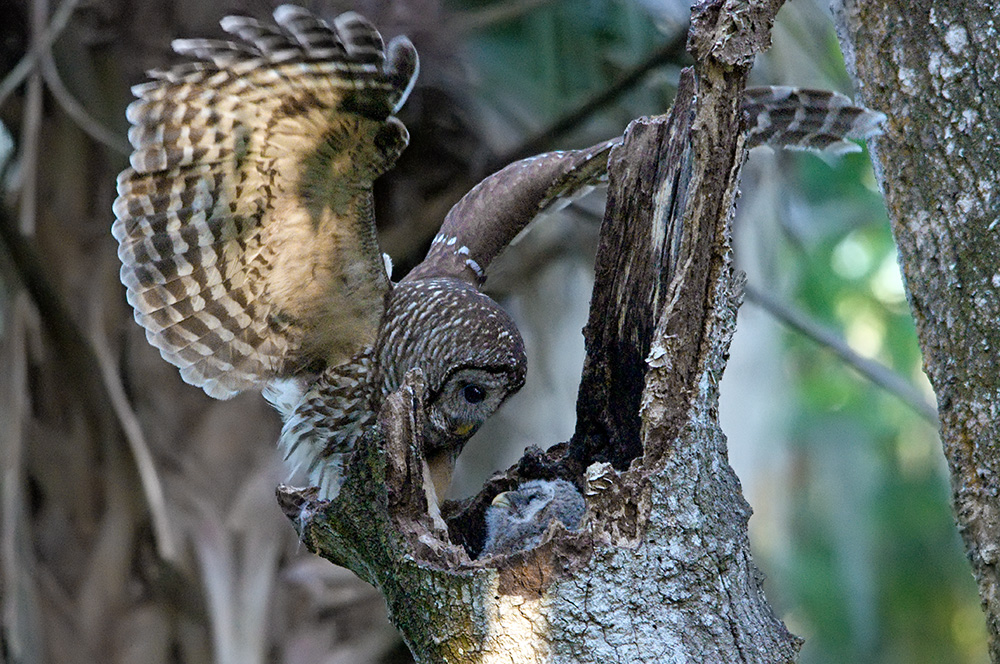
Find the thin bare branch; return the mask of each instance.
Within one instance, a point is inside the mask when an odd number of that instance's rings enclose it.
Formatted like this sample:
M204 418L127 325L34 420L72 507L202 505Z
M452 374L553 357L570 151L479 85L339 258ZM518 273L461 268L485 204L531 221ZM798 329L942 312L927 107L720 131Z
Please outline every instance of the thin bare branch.
M30 306L25 293L19 290L7 312L7 332L0 345L0 365L5 366L6 378L0 385L0 484L0 585L3 589L2 604L5 643L14 661L39 661L44 651L44 638L39 607L30 542L34 540L27 530L29 522L23 470L24 440L24 414L28 411L26 345L30 326Z
M580 125L599 111L612 103L628 91L643 81L649 73L669 63L677 63L684 57L687 31L684 30L637 65L620 76L606 88L583 102L546 127L524 141L519 145L491 162L487 172L493 171L517 160L534 155L547 149L559 138Z
M17 230L16 223L4 206L0 205L0 246L8 252L17 278L21 281L38 310L43 327L50 337L56 350L69 369L66 374L79 382L76 390L87 402L87 411L95 430L105 432L104 423L107 402L101 399L105 388L96 377L98 369L88 342L72 317L63 299L47 275L41 259L32 243Z
M21 233L27 236L33 235L36 228L38 176L38 157L40 150L43 103L43 83L40 73L35 69L31 74L27 82L21 134L21 184L19 218L19 228ZM43 0L37 0L31 4L31 30L32 41L36 41L44 30L48 4Z
M42 76L59 105L81 129L97 142L114 151L127 156L131 151L129 144L117 133L109 129L93 117L72 94L65 85L60 77L50 50L43 57L41 65Z
M42 114L43 83L40 75L36 73L28 79L20 143L20 203L18 217L18 231L25 236L34 236L37 211L37 176Z
M28 51L17 64L0 83L0 107L7 99L28 76L34 69L37 60L47 51L69 23L69 19L82 0L64 0L53 16L47 28L32 44Z
M469 10L455 14L448 22L449 28L456 34L465 34L471 32L485 30L497 24L511 21L547 5L553 4L555 0L517 0L512 2L508 1L500 2L480 10Z
M120 373L99 324L100 303L95 301L92 309L90 341L110 402L133 455L150 514L158 554L164 561L179 563L179 544L169 519L163 486L139 420L128 399L121 381Z
M216 663L225 664L247 664L266 661L268 642L267 619L283 541L273 532L263 532L255 527L242 532L233 521L233 513L226 518L203 499L193 496L196 510L201 516L192 538L212 623ZM258 469L246 483L271 484L270 473Z
M830 350L839 358L871 382L896 396L923 418L936 427L938 423L937 410L934 405L928 402L915 386L903 377L885 365L864 357L853 350L840 336L793 308L779 301L768 293L746 285L745 290L746 299L769 313L785 325Z
M206 596L206 603L212 623L214 659L221 664L231 664L236 662L236 656L239 651L238 643L237 612L238 608L235 601L236 565L232 544L227 538L224 525L217 514L205 503L198 501L202 513L200 522L192 539Z

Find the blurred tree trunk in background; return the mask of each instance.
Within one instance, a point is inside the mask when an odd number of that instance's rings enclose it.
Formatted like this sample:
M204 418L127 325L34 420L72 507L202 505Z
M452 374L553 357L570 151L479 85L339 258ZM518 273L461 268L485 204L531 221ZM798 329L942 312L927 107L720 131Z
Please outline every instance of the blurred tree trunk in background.
M996 4L958 0L836 0L835 12L848 68L856 78L864 103L889 115L885 135L875 140L871 151L899 249L900 260L924 358L924 366L937 395L941 438L950 469L955 513L987 617L992 661L1000 663L1000 324L1000 180L996 166L1000 163L1000 88L997 84L1000 67L1000 15Z

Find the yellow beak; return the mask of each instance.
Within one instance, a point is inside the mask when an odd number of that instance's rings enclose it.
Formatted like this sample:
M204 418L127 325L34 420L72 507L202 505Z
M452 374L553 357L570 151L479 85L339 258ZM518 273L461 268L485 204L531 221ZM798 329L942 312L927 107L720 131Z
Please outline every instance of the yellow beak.
M491 502L491 505L505 508L509 509L511 506L509 499L508 492L503 492L498 494L497 494Z
M455 430L455 433L459 436L464 437L468 435L472 432L474 428L474 424L470 423L466 423L458 426Z

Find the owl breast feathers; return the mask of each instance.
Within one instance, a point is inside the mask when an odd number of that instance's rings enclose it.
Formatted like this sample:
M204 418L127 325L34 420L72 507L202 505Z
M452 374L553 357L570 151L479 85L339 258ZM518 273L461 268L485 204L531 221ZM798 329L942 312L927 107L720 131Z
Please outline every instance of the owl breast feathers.
M470 436L524 381L526 363L522 339L509 315L480 291L490 262L531 220L606 179L608 154L620 137L586 149L548 153L513 163L477 185L450 210L424 261L393 287L378 247L372 209L372 182L393 165L409 139L404 126L394 115L406 100L418 73L417 53L408 39L396 36L386 47L379 32L361 16L350 11L327 23L303 9L285 4L274 11L274 25L239 16L224 17L221 24L234 40L178 39L172 46L187 62L148 74L152 80L132 88L138 99L129 106L131 167L120 173L112 233L117 240L127 298L150 343L192 384L221 399L251 388L262 389L286 420L279 444L291 466L305 468L307 479L330 498L339 491L346 462L359 436L371 425L386 396L400 386L408 370L420 369L426 378L424 444L439 493L445 487L456 456ZM769 144L840 151L857 147L843 139L873 134L884 115L856 107L836 93L781 88L747 90L748 145Z
M425 378L423 442L425 455L439 496L446 490L454 463L464 444L499 406L525 383L526 364L523 342L512 319L489 298L464 281L444 277L400 282L394 289L374 348L350 363L328 368L300 395L287 396L273 388L264 394L275 403L285 402L286 421L279 444L292 468L305 468L310 480L327 497L337 496L345 463L358 438L372 424L384 398L401 386L408 370L420 368Z

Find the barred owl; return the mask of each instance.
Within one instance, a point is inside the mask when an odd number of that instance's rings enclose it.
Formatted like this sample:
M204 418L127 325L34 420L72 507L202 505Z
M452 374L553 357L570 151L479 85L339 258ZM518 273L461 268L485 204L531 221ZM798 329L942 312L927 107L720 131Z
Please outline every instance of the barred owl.
M221 399L251 388L262 389L285 421L279 444L286 458L330 499L340 490L345 460L389 393L398 388L408 369L420 368L426 377L424 442L438 490L444 489L457 453L485 419L523 385L526 363L522 340L510 316L480 291L489 263L531 219L605 179L608 153L620 137L584 150L548 153L512 164L478 184L447 215L426 259L394 286L377 245L372 209L372 181L391 167L408 142L407 130L393 114L403 105L418 73L417 51L404 36L385 45L379 32L361 16L350 11L327 23L301 8L285 5L274 10L275 25L236 15L224 18L221 26L237 40L176 40L172 47L189 62L149 73L152 80L133 89L138 99L129 106L131 167L120 173L112 233L117 240L128 300L150 343L192 384ZM865 114L851 116L830 93L767 92L749 111L757 120L750 138L825 147L867 123Z
M584 499L575 485L564 479L550 480L531 480L520 485L514 490L498 494L487 509L485 514L486 536L480 557L491 555L507 555L538 546L551 524L557 520L569 530L578 530L586 508Z
M282 439L288 457L296 458L296 424L310 417L310 440L324 440L319 449L311 448L310 478L329 498L338 492L340 463L379 407L381 397L398 387L407 369L419 366L427 378L427 455L448 467L464 441L524 381L525 363L522 341L512 321L497 305L466 282L429 278L392 287L376 242L372 206L372 181L391 167L407 143L407 130L394 116L412 87L418 68L417 52L404 36L384 47L380 33L360 15L348 11L328 24L300 8L286 5L274 11L275 26L246 17L225 17L221 26L240 41L176 40L173 48L196 61L149 73L153 81L133 88L139 99L128 108L133 165L119 176L113 235L117 239L127 297L151 344L180 369L183 379L217 398L227 398L250 387L263 388L289 421Z

